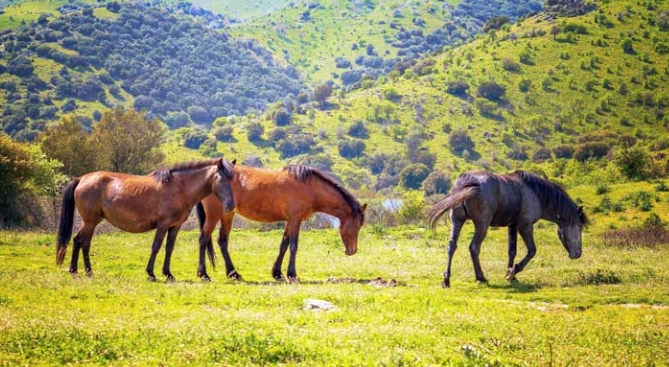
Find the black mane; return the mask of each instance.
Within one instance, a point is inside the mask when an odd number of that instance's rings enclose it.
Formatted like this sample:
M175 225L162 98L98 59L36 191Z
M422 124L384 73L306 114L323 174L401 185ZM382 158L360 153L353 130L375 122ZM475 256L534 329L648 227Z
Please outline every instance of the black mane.
M343 187L340 183L336 181L328 174L315 168L302 165L288 165L283 168L284 171L288 171L288 173L297 179L304 182L314 176L319 178L331 186L342 195L353 210L354 214L360 213L360 205L350 192Z
M584 212L580 210L576 204L561 186L546 179L525 171L517 170L512 174L519 178L524 183L535 193L544 207L560 215L560 217L569 222L579 222L586 226L589 222Z
M176 164L170 168L161 168L154 171L148 174L158 181L164 184L168 183L171 181L174 172L184 171L206 167L217 164L220 158L214 158L208 160L198 161L194 161Z

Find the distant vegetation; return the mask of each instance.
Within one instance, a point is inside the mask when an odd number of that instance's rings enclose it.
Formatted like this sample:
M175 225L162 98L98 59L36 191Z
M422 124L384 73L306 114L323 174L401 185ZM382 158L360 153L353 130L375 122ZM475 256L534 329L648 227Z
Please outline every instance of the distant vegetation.
M41 16L37 22L1 36L5 59L0 65L0 95L12 105L4 105L2 129L20 140L33 140L36 131L42 130L46 122L56 119L59 115L76 111L82 105L94 105L98 113L106 106L128 102L126 98L134 97L133 106L171 122L182 124L172 115L186 112L193 122L207 125L220 116L238 115L264 110L267 104L291 94L296 95L304 88L300 77L293 68L278 65L268 51L251 40L232 41L224 34L215 32L188 19L182 19L159 8L109 3L106 8L117 15L111 18L96 17L90 8L59 17ZM85 117L91 120L97 118L93 111Z

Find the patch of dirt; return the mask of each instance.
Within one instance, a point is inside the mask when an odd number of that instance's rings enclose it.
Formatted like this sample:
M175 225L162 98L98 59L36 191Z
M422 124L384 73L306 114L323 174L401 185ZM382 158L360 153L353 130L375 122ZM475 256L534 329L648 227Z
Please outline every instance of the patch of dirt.
M377 277L376 279L370 280L363 279L359 280L354 278L338 278L330 277L327 281L328 283L337 284L345 284L358 283L371 285L375 286L379 288L384 287L390 287L407 286L406 282L402 281L398 281L394 278L392 279L386 280L381 277Z

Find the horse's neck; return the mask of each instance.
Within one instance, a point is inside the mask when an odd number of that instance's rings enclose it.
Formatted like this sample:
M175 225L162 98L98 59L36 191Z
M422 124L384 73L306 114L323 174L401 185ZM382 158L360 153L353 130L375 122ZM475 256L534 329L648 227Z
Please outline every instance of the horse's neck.
M322 190L317 195L317 200L316 211L325 213L336 217L342 221L352 215L353 210L350 205L342 195L342 194L332 187L328 186L328 189Z
M177 172L176 175L178 184L182 189L186 198L190 205L194 205L205 197L211 194L211 182L214 172L211 166L184 172Z

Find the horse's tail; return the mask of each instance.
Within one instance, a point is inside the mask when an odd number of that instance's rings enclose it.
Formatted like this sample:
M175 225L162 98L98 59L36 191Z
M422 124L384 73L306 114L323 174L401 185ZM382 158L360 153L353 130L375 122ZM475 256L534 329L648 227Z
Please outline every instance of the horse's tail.
M66 252L67 247L72 235L75 205L74 192L80 181L80 178L74 178L67 186L64 191L61 209L57 243L57 250L56 259L57 265L62 265Z
M469 199L477 195L481 189L479 185L475 185L471 186L468 186L460 190L453 192L445 197L445 198L433 206L428 213L427 217L429 226L434 229L438 220L448 211L462 204Z
M199 226L202 234L202 230L206 221L206 213L204 209L202 202L198 202L196 206L196 211L198 219ZM216 269L215 268L215 255L214 251L213 242L210 237L206 245L207 252L212 268Z

